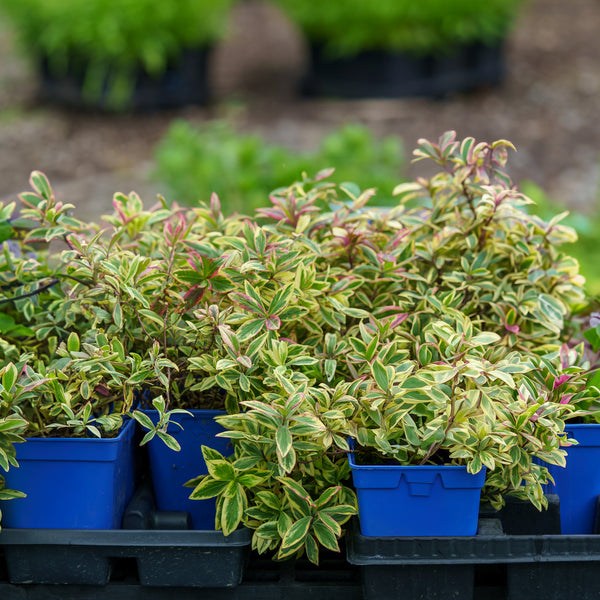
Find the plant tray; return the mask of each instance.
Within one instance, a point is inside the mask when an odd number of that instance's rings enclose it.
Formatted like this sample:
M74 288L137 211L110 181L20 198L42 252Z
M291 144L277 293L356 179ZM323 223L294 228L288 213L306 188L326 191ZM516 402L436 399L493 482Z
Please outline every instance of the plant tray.
M509 506L500 513L483 514L477 536L431 538L369 537L360 535L356 522L346 538L346 554L323 552L320 566L316 567L305 560L278 562L253 554L248 555L249 532L241 530L230 536L230 546L216 541L219 533L189 530L129 530L95 531L5 530L0 533L0 599L7 600L137 600L196 600L201 593L203 600L307 600L379 600L405 597L411 600L446 598L470 600L549 600L569 598L596 600L600 595L600 535L565 535L537 532L540 528L555 532L559 505L554 501L549 512L539 514L526 505ZM38 574L44 579L53 574L54 583L13 582L11 550L27 548L37 550ZM60 584L55 569L62 569L67 561L72 562L74 573L90 572L93 564L100 574L93 586L90 579ZM157 515L145 517L157 527L172 523L178 528L186 521L177 514ZM237 548L242 558L232 558L225 552ZM235 572L227 582L221 572L230 568ZM77 562L87 564L78 570Z
M226 537L219 531L184 530L178 531L160 530L17 530L3 529L0 535L0 543L4 548L8 579L12 583L81 584L102 586L108 583L115 559L135 559L140 583L145 586L231 587L239 584L242 576L245 554L250 542L250 531L242 529Z
M172 109L192 105L204 105L209 101L210 95L208 77L209 48L202 48L195 50L185 50L178 61L168 65L164 73L156 78L141 69L131 75L135 80L131 97L125 106L116 108L140 112ZM71 60L68 69L64 74L57 74L50 68L48 58L43 58L39 65L39 95L43 101L76 109L115 110L110 104L107 91L102 92L98 98L88 98L83 92L86 64L84 60Z
M561 535L558 496L551 496L549 511L539 514L530 504L515 502L509 504L502 512L488 515L480 519L477 535L469 537L363 537L356 521L347 542L347 558L350 563L360 567L364 599L407 597L413 600L422 599L434 600L450 598L464 600L499 597L511 600L555 600L575 597L579 600L592 600L600 597L600 535Z
M382 51L366 51L350 57L329 57L320 45L311 45L309 69L302 84L303 94L310 96L325 96L347 98L387 98L420 96L431 97L442 97L454 93L467 91L480 87L500 84L503 79L505 69L502 45L492 46L477 43L457 47L447 54L422 56Z
M122 530L1 529L0 534L0 547L4 552L8 582L15 583L82 585L105 586L109 581L115 566L128 561L135 564L137 578L142 586L235 587L241 580L251 538L250 530L240 529L226 537L220 531L191 529L192 523L188 512L163 512L156 510L150 483L146 481L140 485L125 512Z

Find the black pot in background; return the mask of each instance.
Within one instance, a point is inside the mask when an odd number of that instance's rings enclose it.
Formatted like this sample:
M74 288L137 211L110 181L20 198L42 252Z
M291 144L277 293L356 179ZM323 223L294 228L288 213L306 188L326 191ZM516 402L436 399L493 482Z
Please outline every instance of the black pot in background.
M177 108L189 105L202 105L207 103L210 97L208 78L208 61L211 48L204 48L184 50L178 60L169 65L161 75L156 77L141 69L136 73L132 96L125 105L116 107L132 111L151 111ZM40 97L42 101L63 105L71 108L86 109L114 110L106 85L98 98L90 99L84 95L82 89L87 66L84 61L70 61L67 71L63 74L59 74L51 68L47 57L43 57L39 63L40 85Z
M366 51L350 57L331 57L324 50L323 45L311 44L309 70L302 84L303 94L310 96L328 96L346 98L387 98L421 96L432 97L442 97L452 93L468 91L482 86L497 85L501 83L505 70L502 45L488 46L481 43L474 43L457 47L448 53L422 56L376 50Z

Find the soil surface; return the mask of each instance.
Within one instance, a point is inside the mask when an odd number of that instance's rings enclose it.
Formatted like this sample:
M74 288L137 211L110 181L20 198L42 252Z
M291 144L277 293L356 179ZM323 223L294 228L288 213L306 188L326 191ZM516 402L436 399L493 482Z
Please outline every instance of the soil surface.
M237 6L228 37L218 48L211 61L211 79L215 100L210 106L156 114L114 116L76 112L45 106L37 101L35 73L18 54L6 24L0 22L0 197L6 199L27 188L29 172L35 168L46 172L62 200L76 204L76 216L95 218L109 210L113 192L137 190L148 201L167 190L149 178L154 148L174 118L185 118L197 123L214 118L229 117L240 131L259 132L272 141L302 150L316 148L323 136L332 129L350 121L366 124L378 135L396 134L402 137L408 155L420 137L436 139L446 130L455 129L460 137L472 135L479 140L491 141L502 138L512 141L519 151L510 158L510 172L516 184L531 179L555 198L584 211L592 209L599 197L600 116L600 0L533 0L525 7L506 45L507 75L503 86L437 100L417 99L342 101L338 100L305 100L295 94L307 59L307 49L298 31L276 10L265 2L250 0ZM417 174L420 165L408 166L410 175Z

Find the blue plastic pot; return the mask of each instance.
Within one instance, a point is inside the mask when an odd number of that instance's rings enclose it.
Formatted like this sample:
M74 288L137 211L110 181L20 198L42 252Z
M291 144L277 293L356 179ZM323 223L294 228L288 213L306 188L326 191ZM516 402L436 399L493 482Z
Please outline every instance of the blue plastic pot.
M560 506L561 528L563 534L594 534L597 501L600 494L600 424L567 424L565 430L569 438L575 438L579 443L566 449L567 453L565 468L553 465L547 465L550 473L555 481L555 485L548 488L547 492L559 494Z
M353 453L349 453L349 462L358 499L360 529L363 536L469 536L477 534L480 495L485 479L485 469L474 475L467 472L466 467L458 466L447 466L357 465Z
M1 501L2 526L7 528L64 529L120 529L123 512L134 491L135 483L135 446L134 442L135 422L128 418L119 435L114 438L29 438L23 443L15 444L18 468L11 467L5 475L6 487L27 493L27 498Z
M224 455L232 454L232 446L229 439L216 437L216 434L224 430L213 418L227 413L216 410L191 410L192 415L176 414L172 416L167 432L179 442L181 448L179 452L171 450L156 435L148 444L148 450L156 503L159 510L170 511L188 511L191 515L194 529L207 530L215 530L216 499L190 500L191 488L184 487L185 482L208 472L202 453L202 445L209 446ZM149 410L145 412L155 424L158 420L158 411Z

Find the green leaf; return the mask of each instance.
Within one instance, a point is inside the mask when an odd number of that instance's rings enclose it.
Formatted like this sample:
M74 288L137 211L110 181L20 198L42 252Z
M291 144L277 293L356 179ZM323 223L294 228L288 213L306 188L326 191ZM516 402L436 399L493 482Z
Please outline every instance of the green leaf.
M256 474L250 473L245 473L236 478L239 483L247 488L254 488L260 485L266 478L265 476L260 476Z
M155 436L157 432L155 430L151 430L153 431L150 431L145 435L140 443L140 447L146 444L155 437Z
M321 545L330 550L339 552L339 547L337 539L332 530L321 520L317 519L314 523L312 529L317 539Z
M564 305L556 298L547 294L540 294L539 301L540 309L550 322L561 324L565 313Z
M69 336L67 342L67 347L68 351L72 353L74 352L78 352L80 348L80 343L78 335L74 332L72 332Z
M136 410L132 414L133 418L143 427L148 430L152 430L156 427L153 422L148 415L140 411Z
M319 497L315 504L318 509L323 508L338 494L340 490L340 486L334 486L336 487L331 487L325 490Z
M0 333L5 334L11 331L15 326L15 322L13 318L9 315L4 313L0 313Z
M238 527L243 517L244 507L244 500L241 489L237 486L236 492L229 496L225 496L221 508L220 519L222 530L224 535L227 536L234 532Z
M319 518L332 532L337 537L341 536L342 530L340 524L331 516L324 512L319 514Z
M308 534L305 540L305 548L307 557L312 564L319 565L319 548L317 543L312 535Z
M293 523L285 534L281 543L280 557L284 557L290 550L295 551L299 545L303 543L308 533L312 520L312 516L306 516Z
M334 379L336 371L337 365L337 361L333 359L326 359L324 363L325 373L328 382L330 382Z
M387 372L386 368L377 358L371 365L371 370L377 384L380 389L386 393L389 389L390 383Z
M279 464L283 469L285 473L290 473L293 469L296 464L296 452L292 447L289 452L284 456L278 455L278 460Z
M291 516L287 512L281 511L277 520L277 531L280 537L283 538L288 530L292 525L294 521Z
M472 337L468 342L473 346L482 346L487 345L498 342L501 339L499 335L493 332L482 332Z
M20 491L8 489L4 488L5 489L0 489L0 500L8 500L20 498L25 498L26 494ZM1 518L1 512L0 515Z
M16 381L18 376L18 372L16 367L13 363L9 363L5 368L4 372L2 376L2 385L5 391L10 392L13 386Z
M160 431L155 432L161 440L166 444L169 449L176 451L180 451L181 449L180 445L174 437L167 433Z
M237 336L240 341L245 341L255 336L262 330L265 325L265 319L253 319L246 322L239 328L237 332Z
M116 326L120 329L122 329L123 325L123 319L122 310L119 302L117 301L114 306L112 316L113 316L113 320Z
M34 190L41 195L44 199L49 200L52 196L52 191L48 180L44 173L40 171L32 171L30 178L30 183Z
M295 496L301 499L309 505L311 500L310 496L302 486L301 484L290 478L284 478L282 477L277 479Z
M207 468L211 476L216 479L227 481L234 481L236 477L235 470L231 464L225 460L216 460L212 459L206 461Z
M229 482L221 480L216 480L208 476L204 476L200 482L196 486L190 495L189 498L193 500L202 500L214 497L220 494L229 484Z
M281 457L285 457L289 453L292 448L292 437L290 432L287 426L283 425L278 428L276 432L276 436L277 452Z
M256 493L256 498L257 502L263 503L268 507L274 510L281 510L281 503L277 495L272 492L268 490L264 490Z

